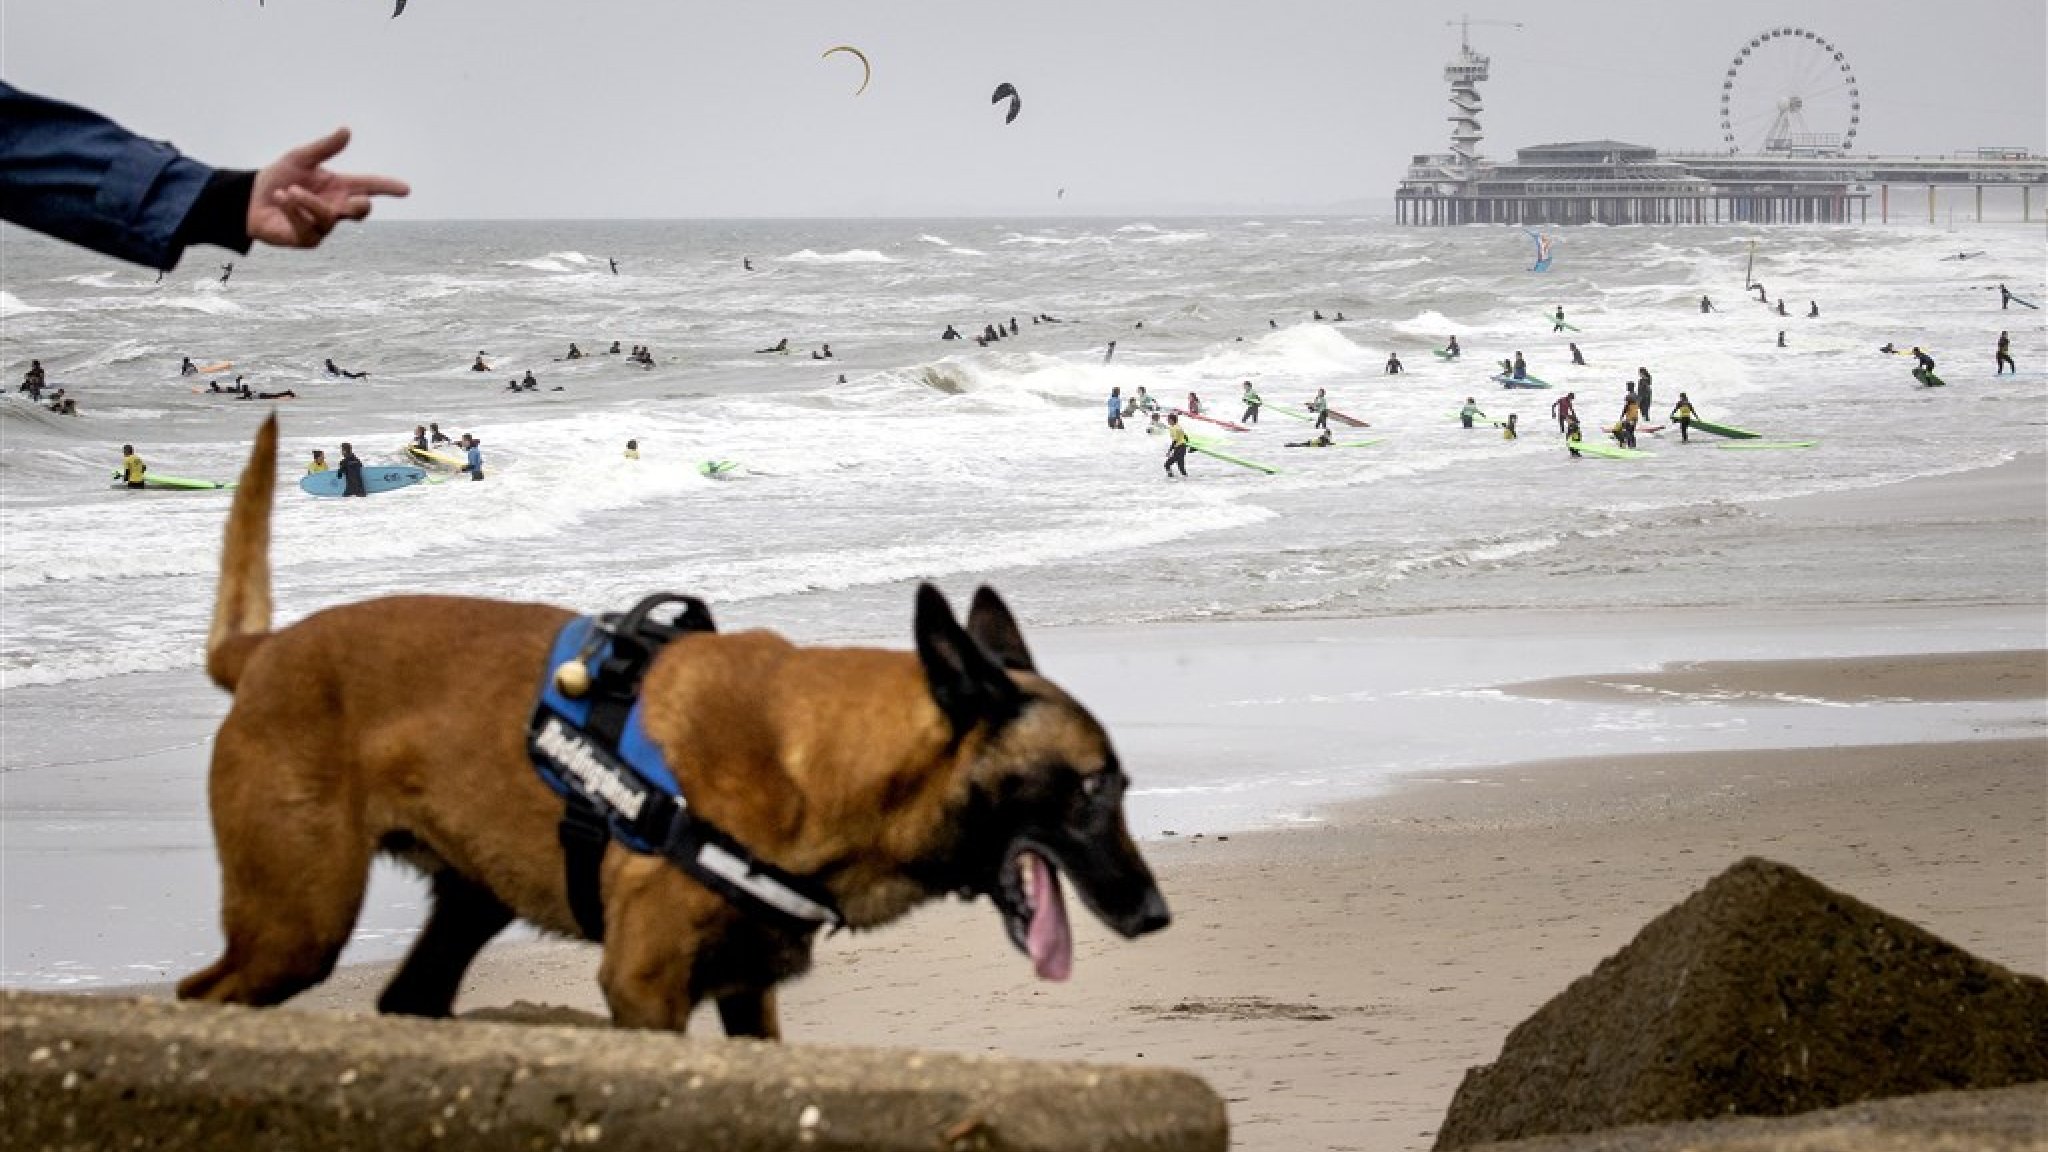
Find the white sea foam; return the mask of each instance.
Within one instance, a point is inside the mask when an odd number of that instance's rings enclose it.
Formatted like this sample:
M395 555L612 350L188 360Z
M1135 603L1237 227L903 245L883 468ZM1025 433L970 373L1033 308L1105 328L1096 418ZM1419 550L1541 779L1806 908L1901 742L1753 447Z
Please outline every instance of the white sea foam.
M871 249L853 249L835 252L820 252L807 248L782 257L784 261L792 263L827 264L896 264L897 260L879 251Z

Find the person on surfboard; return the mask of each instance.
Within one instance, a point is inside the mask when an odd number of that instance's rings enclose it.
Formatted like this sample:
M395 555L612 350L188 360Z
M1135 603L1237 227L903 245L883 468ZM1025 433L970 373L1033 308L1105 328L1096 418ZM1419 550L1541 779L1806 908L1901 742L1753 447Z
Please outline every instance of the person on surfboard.
M1463 354L1457 337L1453 335L1449 337L1445 351L1448 352L1448 359L1457 359Z
M1326 428L1311 439L1298 442L1287 442L1282 446L1292 448L1319 448L1332 446L1333 439L1330 433Z
M1514 354L1510 368L1510 375L1512 379L1523 380L1527 378L1527 367L1522 353L1518 349Z

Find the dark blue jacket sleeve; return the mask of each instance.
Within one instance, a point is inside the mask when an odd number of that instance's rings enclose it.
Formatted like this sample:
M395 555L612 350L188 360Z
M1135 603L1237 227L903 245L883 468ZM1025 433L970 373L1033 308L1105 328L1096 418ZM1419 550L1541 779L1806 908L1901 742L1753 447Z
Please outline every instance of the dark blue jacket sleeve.
M204 240L247 251L247 234L222 236L217 226L195 235L191 219L211 187L216 201L224 185L245 174L221 172L182 155L168 143L143 139L89 110L28 94L0 81L0 218L118 258L161 269L174 268L187 243Z

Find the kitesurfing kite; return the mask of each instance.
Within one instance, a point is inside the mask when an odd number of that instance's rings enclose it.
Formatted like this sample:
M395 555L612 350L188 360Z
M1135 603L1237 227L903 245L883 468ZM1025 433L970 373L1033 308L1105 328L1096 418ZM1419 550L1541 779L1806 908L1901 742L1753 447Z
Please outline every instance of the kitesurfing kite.
M1547 272L1550 268L1552 260L1552 237L1526 229L1524 230L1536 243L1536 261L1530 270L1534 272Z
M1004 82L997 86L991 98L991 104L999 103L1006 99L1011 102L1005 118L1005 124L1013 122L1017 117L1021 109L1021 98L1012 83Z
M855 94L860 96L868 85L872 72L868 59L861 50L847 45L841 45L827 49L820 58L828 57L833 54L842 52L850 54L859 60L863 69L863 79Z

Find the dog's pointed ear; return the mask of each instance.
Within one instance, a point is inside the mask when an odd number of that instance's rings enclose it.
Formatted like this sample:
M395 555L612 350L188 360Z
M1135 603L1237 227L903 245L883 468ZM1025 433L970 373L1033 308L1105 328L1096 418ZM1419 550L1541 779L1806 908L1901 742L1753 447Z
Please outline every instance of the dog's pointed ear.
M984 722L1000 722L1017 714L1022 695L1007 674L970 634L959 624L944 596L932 584L921 584L917 595L915 625L916 645L933 698L959 735Z
M1002 599L992 588L981 586L973 599L965 629L1003 668L1013 671L1035 672L1035 665L1022 637L1017 621Z

